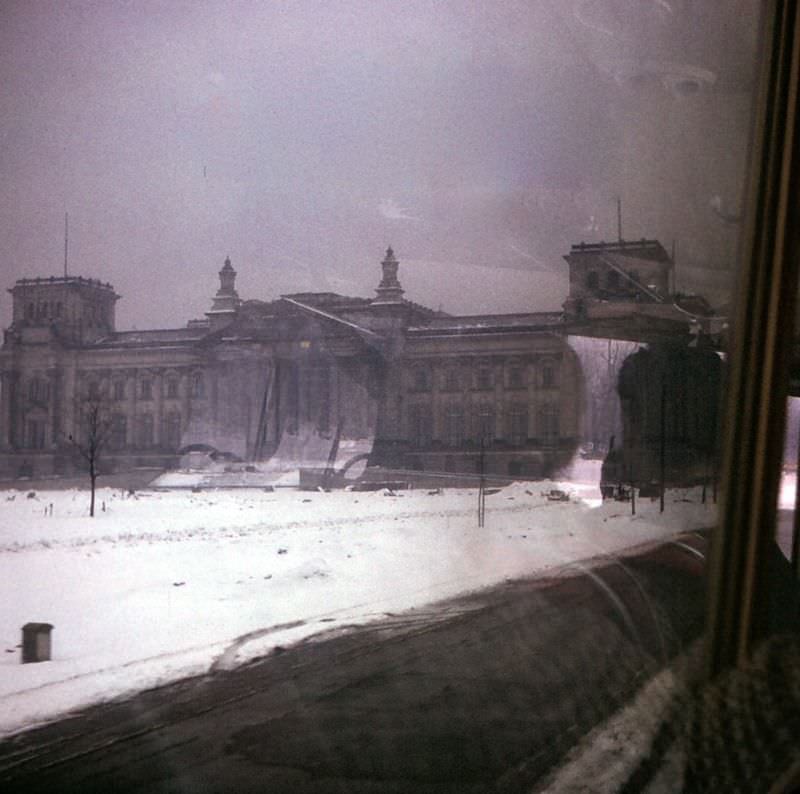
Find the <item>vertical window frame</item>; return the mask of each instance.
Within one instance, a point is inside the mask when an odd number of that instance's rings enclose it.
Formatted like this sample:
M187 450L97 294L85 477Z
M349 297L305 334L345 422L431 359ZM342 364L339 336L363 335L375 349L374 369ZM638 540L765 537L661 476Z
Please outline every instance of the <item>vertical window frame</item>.
M732 339L729 348L729 367L723 445L720 514L709 565L705 673L710 680L728 668L745 664L757 642L766 635L770 584L768 562L775 533L783 451L786 398L792 354L800 256L800 240L792 232L800 223L800 130L798 123L800 68L800 9L795 3L773 3L762 28L759 89L755 108L751 163L746 196Z

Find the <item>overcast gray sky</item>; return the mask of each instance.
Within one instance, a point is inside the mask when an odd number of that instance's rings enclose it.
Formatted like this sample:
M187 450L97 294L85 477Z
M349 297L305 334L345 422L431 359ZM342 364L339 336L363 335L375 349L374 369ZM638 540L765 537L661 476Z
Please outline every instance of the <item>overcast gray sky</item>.
M401 262L400 278L410 298L457 312L558 308L566 294L563 256L572 242L616 238L616 196L622 195L626 237L659 237L668 249L676 240L685 278L703 289L733 257L747 137L756 0L359 0L272 2L5 0L0 6L0 251L4 289L20 277L62 273L64 212L70 215L70 273L110 280L124 297L118 306L119 327L178 326L208 309L224 257L233 259L241 297L268 299L285 292L318 289L371 296L385 245L392 243ZM4 297L0 325L9 323L9 301Z

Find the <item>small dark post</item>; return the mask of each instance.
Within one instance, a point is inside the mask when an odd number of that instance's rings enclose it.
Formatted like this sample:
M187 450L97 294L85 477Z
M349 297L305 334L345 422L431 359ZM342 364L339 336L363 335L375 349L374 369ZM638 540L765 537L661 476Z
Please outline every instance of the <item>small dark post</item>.
M65 229L64 252L64 277L67 278L68 276L68 213L65 213Z
M665 419L666 413L666 387L663 370L662 371L661 398L660 423L660 479L661 483L660 492L660 512L663 513L665 505L665 449L666 441L665 437L666 431L666 423Z
M482 438L480 443L479 466L479 470L478 507L478 527L483 528L485 524L485 466L484 443Z
M622 479L626 473L630 490L631 514L635 516L635 486L637 457L636 452L640 446L639 439L635 439L633 432L625 434L623 442L623 446L627 451L625 457L627 464L627 472L624 471L624 465L620 469L620 479Z
M702 491L702 503L707 504L707 493L709 481L712 486L712 495L713 501L716 505L716 454L717 446L716 439L720 431L719 411L715 410L715 423L711 430L711 438L709 443L704 445L706 458ZM705 383L706 393L705 397L712 402L709 404L718 404L719 398L712 379L712 369L708 368Z
M796 484L795 503L794 505L791 559L792 568L796 579L800 581L800 481L797 480L800 475L800 440L798 440L797 461L797 466L795 472Z

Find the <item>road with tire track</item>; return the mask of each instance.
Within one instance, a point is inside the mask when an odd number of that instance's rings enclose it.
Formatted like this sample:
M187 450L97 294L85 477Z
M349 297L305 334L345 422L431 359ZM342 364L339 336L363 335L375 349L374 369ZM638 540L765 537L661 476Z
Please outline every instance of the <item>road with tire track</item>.
M702 628L706 539L694 532L669 542L633 550L620 557L573 564L545 577L509 582L484 591L382 619L365 627L336 628L233 670L223 669L143 693L129 700L93 707L75 716L0 742L0 790L7 792L268 792L272 794L423 794L526 791L561 760L578 739L628 701L642 684L699 635Z

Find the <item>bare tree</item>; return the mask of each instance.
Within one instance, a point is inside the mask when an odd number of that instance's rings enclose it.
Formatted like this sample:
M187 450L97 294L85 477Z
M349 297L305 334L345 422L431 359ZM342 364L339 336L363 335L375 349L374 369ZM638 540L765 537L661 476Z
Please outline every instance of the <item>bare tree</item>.
M98 396L89 396L84 399L80 407L80 422L78 436L69 435L68 440L77 452L88 471L91 487L91 495L89 516L93 517L95 510L95 495L99 461L102 453L110 441L112 426L112 422L105 408L104 400Z

